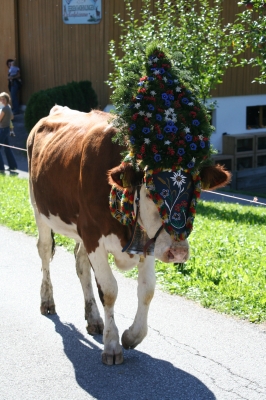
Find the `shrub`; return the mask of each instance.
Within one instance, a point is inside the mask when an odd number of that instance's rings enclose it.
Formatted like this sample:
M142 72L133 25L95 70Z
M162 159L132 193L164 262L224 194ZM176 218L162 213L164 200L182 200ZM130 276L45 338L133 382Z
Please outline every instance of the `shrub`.
M73 82L60 86L37 92L32 95L28 101L25 116L25 127L29 133L31 130L40 119L49 115L50 109L56 104L68 107L79 111L88 112L92 109L98 106L97 96L90 81Z

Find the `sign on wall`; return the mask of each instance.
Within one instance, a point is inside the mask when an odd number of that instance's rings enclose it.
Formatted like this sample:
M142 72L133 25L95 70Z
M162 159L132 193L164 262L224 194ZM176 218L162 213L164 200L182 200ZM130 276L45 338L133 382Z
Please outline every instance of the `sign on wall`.
M63 20L64 24L95 24L99 23L102 17L101 6L101 0L62 0Z

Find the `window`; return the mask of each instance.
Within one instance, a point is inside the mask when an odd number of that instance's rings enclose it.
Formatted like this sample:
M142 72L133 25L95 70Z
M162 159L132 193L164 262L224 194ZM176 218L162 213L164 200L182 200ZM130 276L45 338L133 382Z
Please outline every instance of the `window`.
M256 129L265 128L266 126L266 105L261 105L263 106L255 106L247 107L246 118L246 128L249 129Z

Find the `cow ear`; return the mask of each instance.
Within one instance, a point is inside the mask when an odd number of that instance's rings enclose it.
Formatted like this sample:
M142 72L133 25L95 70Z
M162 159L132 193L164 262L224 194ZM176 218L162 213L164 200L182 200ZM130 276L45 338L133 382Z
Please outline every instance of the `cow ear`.
M124 163L108 171L107 175L108 179L108 183L111 185L115 185L118 189L122 190L126 188L130 191L133 191L133 188L142 182L144 175L143 171L136 171L131 164L127 163Z
M223 166L222 166L218 164L214 166L209 166L203 167L201 171L200 170L200 174L202 185L202 189L205 190L212 190L223 187L230 183L232 177L230 172L226 170Z

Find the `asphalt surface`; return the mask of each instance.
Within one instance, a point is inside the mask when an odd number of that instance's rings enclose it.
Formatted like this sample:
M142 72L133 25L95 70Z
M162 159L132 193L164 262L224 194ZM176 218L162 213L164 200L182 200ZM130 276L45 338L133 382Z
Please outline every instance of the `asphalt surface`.
M73 400L97 399L102 400L214 400L266 400L266 325L257 326L222 315L179 297L166 294L157 289L149 312L149 334L135 350L124 351L124 364L116 366L106 366L101 363L102 340L100 336L91 337L86 333L82 289L75 271L74 256L58 247L51 268L51 274L57 311L57 315L46 317L39 313L41 274L41 263L37 253L35 238L0 227L0 301L0 335L1 339L0 358L1 371L0 378L0 400L56 400L60 399ZM114 272L118 282L119 294L115 309L115 318L120 334L132 324L137 304L137 282L126 278L118 272ZM97 303L103 317L101 304Z

